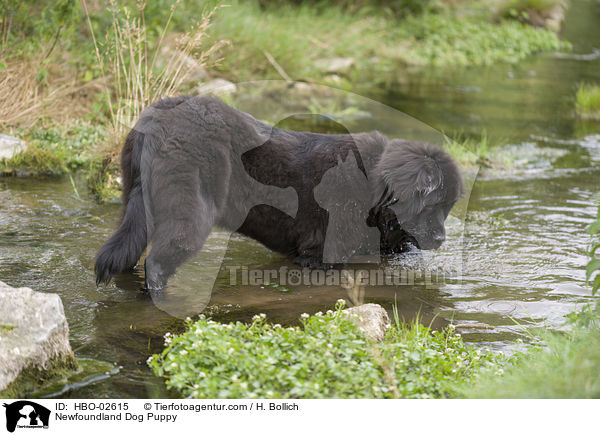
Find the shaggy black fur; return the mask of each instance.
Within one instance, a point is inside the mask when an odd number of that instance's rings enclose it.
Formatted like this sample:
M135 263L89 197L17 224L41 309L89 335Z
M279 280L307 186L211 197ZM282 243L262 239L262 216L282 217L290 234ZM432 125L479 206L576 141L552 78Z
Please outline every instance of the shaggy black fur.
M178 266L200 250L214 225L250 236L272 249L291 256L302 266L321 267L330 262L344 262L357 254L402 252L410 243L422 249L436 249L445 239L444 222L450 210L462 193L462 178L456 165L446 152L430 144L386 138L377 132L354 134L324 134L291 131L271 127L210 97L183 97L162 100L146 109L126 140L122 155L124 213L120 227L98 252L95 268L98 282L108 282L111 277L133 268L149 242L153 245L146 261L146 287L162 288ZM375 231L377 243L367 240Z

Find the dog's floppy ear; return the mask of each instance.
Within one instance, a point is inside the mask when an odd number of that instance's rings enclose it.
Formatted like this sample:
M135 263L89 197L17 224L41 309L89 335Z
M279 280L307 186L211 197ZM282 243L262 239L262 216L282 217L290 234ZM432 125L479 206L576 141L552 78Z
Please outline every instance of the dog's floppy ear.
M441 169L435 161L431 157L424 155L418 157L420 169L419 168L415 178L415 190L423 196L425 196L442 186L443 182L443 174Z
M437 160L443 152L434 146L427 143L393 139L387 145L376 167L376 178L379 183L374 190L374 195L381 195L386 185L394 192L394 196L401 202L408 203L418 208L423 206L422 202L423 198L443 185L444 174Z

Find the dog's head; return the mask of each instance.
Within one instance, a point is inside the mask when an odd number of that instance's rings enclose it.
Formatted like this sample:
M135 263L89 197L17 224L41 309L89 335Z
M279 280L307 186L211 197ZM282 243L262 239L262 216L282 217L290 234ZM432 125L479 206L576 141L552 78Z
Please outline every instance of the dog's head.
M422 250L437 249L445 239L445 230L444 223L450 211L463 192L463 182L459 169L448 153L433 145L421 142L415 142L395 139L389 142L376 167L375 204L369 213L368 225L377 227L381 234L381 253L403 252L410 242Z

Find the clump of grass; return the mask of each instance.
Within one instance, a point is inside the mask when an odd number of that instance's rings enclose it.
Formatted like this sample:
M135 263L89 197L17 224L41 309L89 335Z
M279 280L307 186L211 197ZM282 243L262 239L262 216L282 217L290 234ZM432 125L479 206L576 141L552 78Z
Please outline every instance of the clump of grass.
M489 166L488 154L489 152L489 142L486 135L483 135L481 140L459 136L452 138L445 136L443 147L461 164L467 166L485 165Z
M451 138L445 135L443 147L456 159L459 164L466 166L481 166L489 168L510 168L512 165L513 156L502 148L503 142L500 141L492 146L490 139L485 132L478 138L464 136L459 134Z
M16 328L14 325L0 324L0 333L8 333L15 329Z
M453 157L459 164L469 167L479 166L487 168L506 170L512 169L516 157L514 151L504 146L506 144L501 140L493 143L484 131L479 138L464 136L460 134L453 137L445 136L443 146Z
M600 86L587 83L583 83L578 86L576 94L576 112L579 117L586 119L600 119Z
M203 318L195 322L188 321L188 331L178 336L167 334L165 338L166 348L161 354L152 356L148 363L157 375L165 377L168 388L177 390L181 395L198 398L387 398L447 397L452 394L452 384L459 380L467 382L485 367L496 367L502 359L488 352L480 352L466 345L452 327L442 331L433 331L416 323L412 325L397 323L388 330L384 342L375 344L367 340L349 316L341 312L342 305L338 304L336 311L301 316L302 327L284 327L267 323L264 315L256 316L251 324L236 323L222 324Z
M218 42L207 48L203 44L214 11L200 14L200 20L194 23L188 31L178 36L175 42L175 46L164 61L160 61L161 52L165 47L165 38L175 11L180 1L176 0L171 6L169 15L156 41L151 41L144 14L145 2L137 2L137 14L133 14L127 7L119 8L114 0L109 2L113 25L108 32L104 43L100 43L94 32L86 2L83 2L84 8L94 43L96 56L102 74L108 83L104 94L109 111L112 130L113 143L118 145L146 106L163 97L175 95L194 68L205 67L222 44Z
M600 398L600 331L597 326L592 328L577 327L572 331L562 335L555 333L543 336L544 347L536 348L526 353L516 356L512 365L505 369L504 375L500 377L487 374L481 376L479 381L465 390L465 395L470 398Z

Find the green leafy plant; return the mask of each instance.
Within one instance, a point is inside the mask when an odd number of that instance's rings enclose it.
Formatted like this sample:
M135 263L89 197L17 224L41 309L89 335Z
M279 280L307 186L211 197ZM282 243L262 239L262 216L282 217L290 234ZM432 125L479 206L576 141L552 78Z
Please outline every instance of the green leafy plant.
M44 58L48 58L54 49L62 33L68 32L72 32L74 25L79 22L79 0L58 0L42 11L42 22L47 23L46 32L48 34L52 34L51 39L50 46L45 54Z
M596 220L585 230L593 237L589 251L590 260L586 268L586 279L592 286L592 294L595 295L600 287L600 258L598 258L598 249L600 249L600 208L599 206Z
M69 44L79 21L79 0L0 0L0 51L7 51L13 55L16 48L24 48L28 51L38 54L41 47L42 59L47 59L61 40ZM25 45L12 44L21 40L25 40Z
M500 367L502 358L486 351L481 351L466 345L452 327L439 331L432 331L416 322L411 325L399 322L391 326L382 343L374 343L367 340L350 317L342 312L343 305L339 302L335 311L301 316L301 327L284 327L267 323L264 315L257 315L251 324L235 323L221 324L202 317L197 322L188 321L188 330L180 335L165 334L166 348L162 353L149 358L148 363L157 375L165 377L168 388L174 389L184 396L200 398L371 398L446 397L452 394L453 383L459 380L466 382L475 377L480 370Z
M555 33L514 21L510 21L497 24L486 22L479 19L459 19L440 14L425 14L419 17L409 17L400 29L403 35L409 42L403 56L414 64L439 66L452 65L489 65L495 62L516 62L536 52L568 49L571 45L558 39Z

